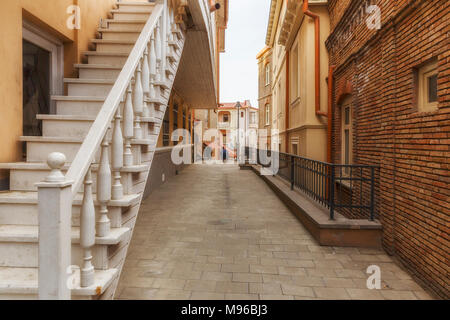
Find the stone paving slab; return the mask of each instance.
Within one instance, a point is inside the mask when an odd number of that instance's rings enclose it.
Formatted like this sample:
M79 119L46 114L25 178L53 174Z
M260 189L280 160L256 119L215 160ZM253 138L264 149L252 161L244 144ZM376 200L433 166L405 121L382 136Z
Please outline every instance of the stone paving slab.
M250 171L241 170L235 165L193 165L186 168L178 175L159 188L143 202L116 294L117 299L232 300L260 300L343 299L433 299L413 279L382 250L341 247L321 247L264 182ZM381 270L381 290L367 290L367 267L377 265Z

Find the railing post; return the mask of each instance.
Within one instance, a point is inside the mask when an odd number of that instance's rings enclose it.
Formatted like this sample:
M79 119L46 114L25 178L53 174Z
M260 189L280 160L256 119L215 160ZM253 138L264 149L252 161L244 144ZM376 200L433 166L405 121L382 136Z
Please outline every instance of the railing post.
M100 205L99 218L97 224L97 234L99 237L103 237L107 236L110 230L110 220L108 217L108 203L111 199L111 172L108 155L109 153L108 149L109 145L105 137L102 144L101 150L101 154L100 165L98 170L97 179L97 200Z
M121 169L123 168L124 152L124 144L121 126L121 119L120 108L118 108L116 112L113 133L112 137L111 160L112 167L114 174L114 183L112 187L112 200L119 200L123 198L123 187L121 183Z
M150 115L150 111L148 105L148 100L150 93L150 78L149 61L148 56L149 52L148 49L148 45L147 45L144 52L144 57L142 67L142 83L144 95L144 100L143 117L149 117ZM148 127L148 123L146 126ZM147 131L149 130L144 130Z
M95 210L92 192L92 178L91 169L89 168L84 181L84 192L80 215L80 245L83 250L83 264L80 273L80 287L88 287L94 284L94 276L95 272L92 263L92 248L95 244Z
M141 125L141 117L144 110L144 96L142 82L142 60L141 58L136 69L134 89L133 92L133 105L134 109L135 121L134 133L136 139L143 139L143 133Z
M375 205L374 201L375 195L374 196L375 189L374 191L375 177L375 168L373 167L371 167L371 193L370 198L371 196L370 213L370 220L373 221L374 221L374 210Z
M167 0L163 0L164 8L162 16L162 31L161 29L162 37L162 49L161 60L161 81L165 81L166 79L166 70L165 72L166 64L167 51L168 43L168 27L167 29L168 21L168 4Z
M334 201L335 195L335 174L334 165L331 164L330 167L331 172L330 173L330 191L329 200L330 216L330 220L334 220L334 215L335 205Z
M161 76L162 70L162 40L160 26L161 22L161 18L159 18L155 29L155 44L156 58L157 68L156 81L160 81L162 80Z
M123 135L125 138L124 167L128 167L133 165L133 155L131 149L131 140L134 136L134 114L132 102L132 93L131 82L128 87L125 100L124 111L124 121L123 128L124 130Z
M294 167L295 169L294 164L294 156L290 156L291 164L290 168L291 172L290 176L291 184L291 190L294 190L294 176L295 178L294 171Z
M36 184L38 191L39 237L39 268L38 275L39 299L44 300L67 300L71 299L71 292L67 283L68 275L68 269L71 263L71 221L72 199L72 181L67 181L61 171L66 161L66 157L60 153L51 153L48 157L47 163L52 170L49 176L42 182Z

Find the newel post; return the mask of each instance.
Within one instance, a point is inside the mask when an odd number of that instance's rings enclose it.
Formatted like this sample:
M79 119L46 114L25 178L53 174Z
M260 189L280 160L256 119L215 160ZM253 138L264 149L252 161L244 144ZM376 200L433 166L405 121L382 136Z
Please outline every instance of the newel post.
M48 157L47 163L52 171L43 182L37 183L38 193L39 240L39 270L38 275L39 299L44 300L71 300L71 291L67 283L68 277L68 269L71 264L71 221L72 199L72 187L73 181L67 181L61 170L66 161L65 155L61 153L51 153Z

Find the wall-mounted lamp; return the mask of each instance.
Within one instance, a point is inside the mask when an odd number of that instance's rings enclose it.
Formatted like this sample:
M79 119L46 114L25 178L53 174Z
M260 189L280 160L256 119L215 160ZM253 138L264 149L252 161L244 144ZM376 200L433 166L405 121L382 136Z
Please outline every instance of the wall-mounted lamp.
M220 3L213 1L215 0L210 0L210 12L213 12L220 9L221 7Z

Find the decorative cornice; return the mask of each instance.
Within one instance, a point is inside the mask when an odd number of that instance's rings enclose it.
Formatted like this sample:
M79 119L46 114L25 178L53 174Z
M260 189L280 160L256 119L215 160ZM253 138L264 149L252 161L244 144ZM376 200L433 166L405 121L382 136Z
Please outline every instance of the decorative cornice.
M266 36L266 45L270 47L271 46L271 42L273 29L273 25L275 18L276 13L277 5L280 0L271 0L270 11L268 24Z

